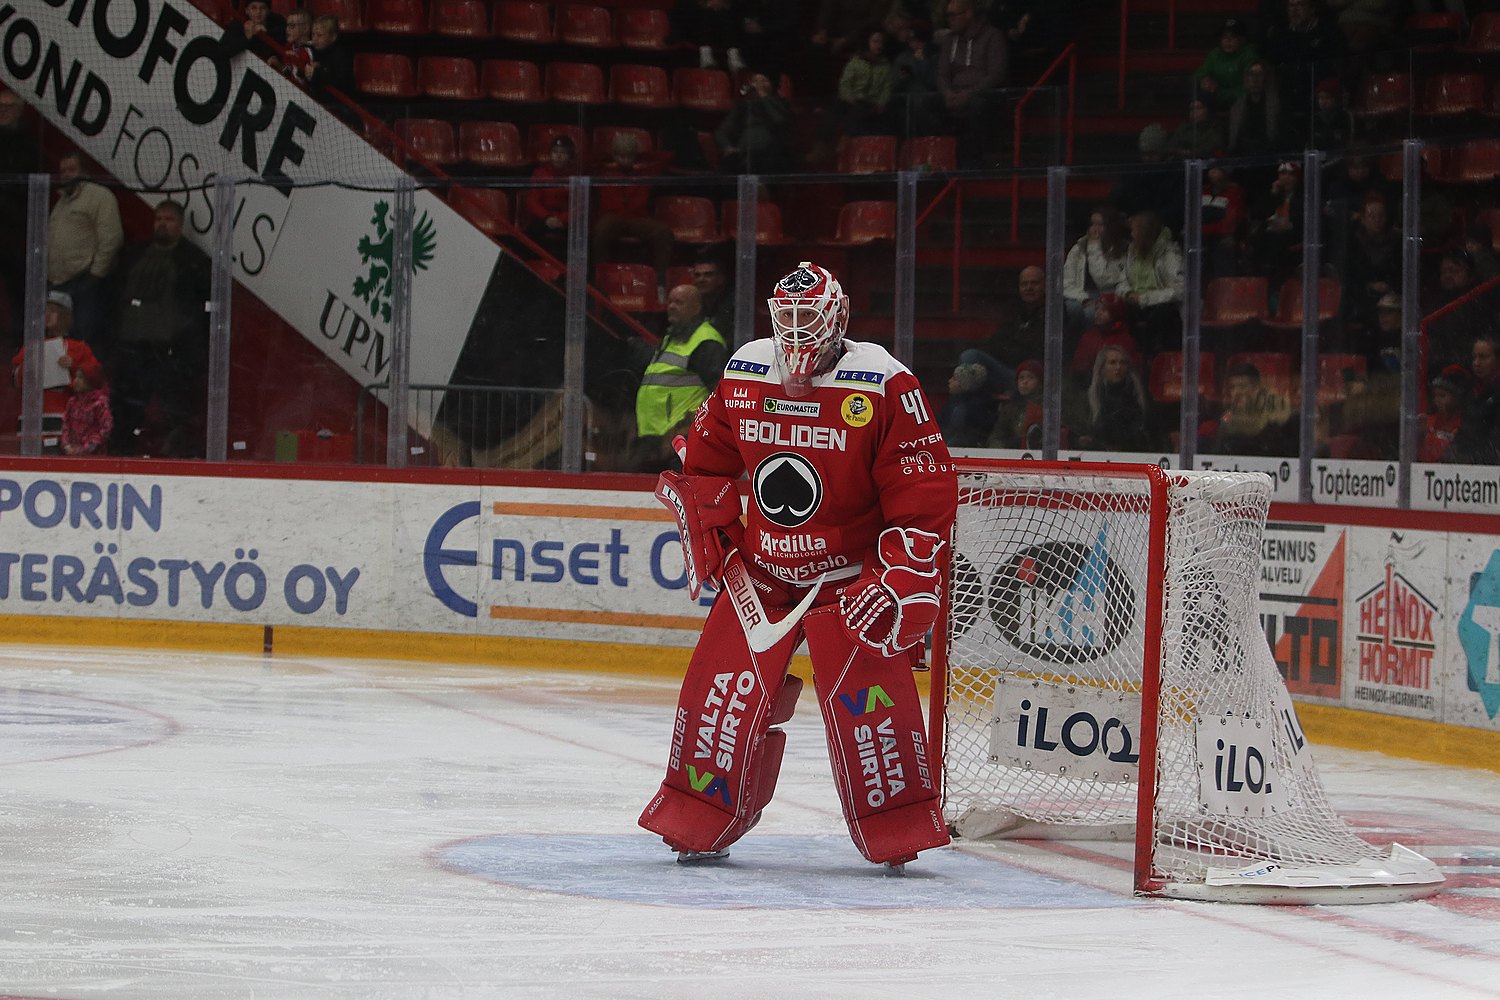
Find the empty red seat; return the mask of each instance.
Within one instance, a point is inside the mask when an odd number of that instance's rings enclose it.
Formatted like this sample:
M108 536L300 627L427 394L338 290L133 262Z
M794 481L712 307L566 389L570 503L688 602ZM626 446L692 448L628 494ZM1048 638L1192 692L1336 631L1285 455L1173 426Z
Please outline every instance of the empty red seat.
M576 4L564 4L558 8L556 29L559 41L565 44L590 47L612 47L616 44L609 10L602 7Z
M1480 73L1441 73L1427 81L1419 113L1429 116L1457 116L1482 110L1485 100L1486 78Z
M1167 351L1156 354L1151 360L1148 379L1148 392L1151 399L1160 403L1176 403L1182 401L1185 381L1185 361L1182 351ZM1198 388L1200 398L1211 400L1215 398L1213 378L1215 358L1212 352L1200 352L1200 362Z
M654 8L624 8L616 12L616 25L619 41L624 47L640 50L657 51L667 48L667 40L671 32L670 20L666 10Z
M1367 372L1367 362L1364 355L1355 354L1329 353L1318 355L1318 377L1317 400L1319 404L1325 405L1344 400L1346 396L1346 385L1345 372L1351 370L1363 377Z
M644 129L632 126L598 126L593 129L591 139L592 148L602 157L609 155L617 136L629 135L636 139L640 153L643 157L652 155L655 150L655 144L650 133Z
M578 162L585 162L588 150L587 138L583 128L575 125L555 124L536 124L529 127L527 147L532 160L545 160L554 138L564 134L573 140Z
M383 53L360 53L355 55L354 62L356 85L361 93L378 97L411 98L417 96L416 75L411 61L407 56Z
M417 72L419 90L426 96L450 99L474 100L481 96L477 68L473 60L461 58L424 56L418 59Z
M1211 328L1223 328L1266 319L1269 312L1267 278L1256 276L1236 276L1212 279L1204 292L1201 326Z
M383 33L407 35L425 34L428 30L426 14L422 0L366 0L365 18L367 26L372 30Z
M492 188L478 188L456 187L450 192L448 201L461 216L491 237L503 235L509 231L510 207L509 199L505 191Z
M608 300L619 308L628 312L660 312L664 308L660 300L657 275L653 267L643 264L598 264L595 271L595 284Z
M462 122L459 127L459 142L463 160L479 166L497 168L512 168L524 166L531 162L525 151L519 130L512 122Z
M610 75L610 89L613 102L626 106L646 108L669 108L674 106L666 71L662 67L638 65L617 65L612 67Z
M1355 115L1372 116L1388 115L1405 112L1411 105L1411 75L1404 73L1386 73L1365 75L1361 85L1359 97L1352 110Z
M907 140L902 149L900 160L902 169L931 171L935 172L950 171L957 169L956 138L949 136L915 136Z
M1283 283L1279 292L1276 313L1263 321L1270 327L1281 329L1302 329L1304 298L1301 278L1293 277ZM1335 320L1341 308L1342 285L1336 278L1319 278L1318 317L1320 323Z
M1463 15L1457 12L1441 11L1439 12L1414 12L1407 17L1405 27L1408 32L1450 32L1453 38L1457 38L1463 27Z
M1247 364L1254 366L1259 373L1261 384L1273 392L1291 400L1298 395L1292 356L1282 352L1241 352L1230 356L1227 361L1226 378L1238 365Z
M504 39L545 44L554 41L554 34L547 4L522 0L502 0L494 7L494 33Z
M484 94L492 99L521 102L540 102L545 99L540 68L530 61L494 59L484 61L482 69L482 89Z
M607 102L603 71L599 66L591 63L576 63L552 62L547 64L545 71L545 88L548 99L569 103L584 104L602 104Z
M452 125L444 119L402 119L393 122L393 130L407 153L431 164L442 166L458 162L459 158Z
M717 112L728 112L732 106L730 77L726 71L712 69L680 68L674 72L674 91L677 102L682 106L693 110Z
M489 12L484 0L432 0L431 17L431 28L438 34L452 37L485 38L490 36Z
M1500 54L1500 13L1479 13L1473 18L1467 38L1454 46L1457 51L1475 54Z
M361 0L308 0L307 8L313 17L324 16L336 17L341 31L357 32L366 30L367 26L363 13L363 6Z
M856 201L845 204L840 210L835 234L832 239L819 241L826 245L843 246L861 245L880 240L894 240L896 227L896 205L894 201Z
M839 173L852 174L865 174L891 172L896 169L897 137L884 135L846 137L840 150L838 167Z
M1454 183L1488 183L1500 175L1500 140L1486 139L1466 143L1451 151L1436 180Z
M763 245L783 245L793 242L784 232L782 214L779 206L773 202L757 198L756 205L756 243ZM722 230L726 239L736 240L738 233L739 201L725 201L722 210Z
M664 196L657 199L655 207L655 217L672 228L674 238L681 242L705 244L718 241L716 212L712 201L708 197L694 196Z

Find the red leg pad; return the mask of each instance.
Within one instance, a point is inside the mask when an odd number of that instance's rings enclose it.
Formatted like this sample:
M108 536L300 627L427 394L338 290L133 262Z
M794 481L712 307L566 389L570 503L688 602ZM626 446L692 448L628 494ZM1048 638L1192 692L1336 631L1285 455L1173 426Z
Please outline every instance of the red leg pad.
M825 726L836 785L852 839L866 859L876 863L910 861L919 851L948 844L949 838L937 796L922 710L907 651L888 658L848 638L835 614L810 614L805 624L814 670L814 682Z
M660 789L640 816L639 825L658 834L676 850L713 851L727 847L746 832L774 793L785 735L770 729L774 717L784 710L789 718L791 709L782 703L787 665L800 638L796 630L766 654L751 654L730 600L722 597L715 602L685 676L676 711L667 773Z

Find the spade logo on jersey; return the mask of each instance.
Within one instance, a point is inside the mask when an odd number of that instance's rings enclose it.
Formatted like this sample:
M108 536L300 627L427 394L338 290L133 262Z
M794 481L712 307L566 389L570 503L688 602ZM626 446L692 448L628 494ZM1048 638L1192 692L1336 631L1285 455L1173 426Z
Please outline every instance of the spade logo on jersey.
M809 461L799 454L783 452L771 455L757 466L753 478L753 491L757 507L770 522L786 528L797 527L808 521L820 506L824 491L823 485L817 471Z

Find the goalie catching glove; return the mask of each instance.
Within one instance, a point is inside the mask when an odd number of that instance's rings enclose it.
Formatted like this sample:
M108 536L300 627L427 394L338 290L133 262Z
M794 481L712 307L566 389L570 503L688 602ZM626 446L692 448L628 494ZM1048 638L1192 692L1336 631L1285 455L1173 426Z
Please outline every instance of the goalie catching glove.
M717 585L726 554L739 546L743 532L740 497L735 482L725 477L689 476L673 471L660 473L655 496L675 515L684 552L690 597L696 600L704 583Z
M938 617L940 576L936 560L946 542L934 534L911 528L890 527L881 532L877 543L878 567L867 567L863 575L845 590L840 599L840 610L845 631L857 641L887 656L891 656L920 642Z

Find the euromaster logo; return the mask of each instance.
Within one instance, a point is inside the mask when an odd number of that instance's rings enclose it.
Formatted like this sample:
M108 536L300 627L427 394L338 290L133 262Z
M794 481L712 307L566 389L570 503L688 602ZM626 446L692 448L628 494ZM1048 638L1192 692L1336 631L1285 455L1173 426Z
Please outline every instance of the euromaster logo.
M868 424L873 417L873 407L868 397L861 393L853 393L846 397L841 406L841 415L846 424L853 427L862 427Z
M1493 551L1484 571L1470 575L1469 599L1456 629L1467 660L1467 686L1479 696L1489 717L1493 720L1500 712L1500 551Z
M792 401L768 397L763 400L764 413L796 417L816 418L820 415L821 403L814 401Z
M376 201L371 222L375 229L374 235L361 237L356 246L362 263L367 269L363 277L355 278L352 293L366 303L371 315L390 323L394 276L394 235L388 200ZM426 270L435 258L437 246L435 224L424 210L413 226L411 256L413 272Z

